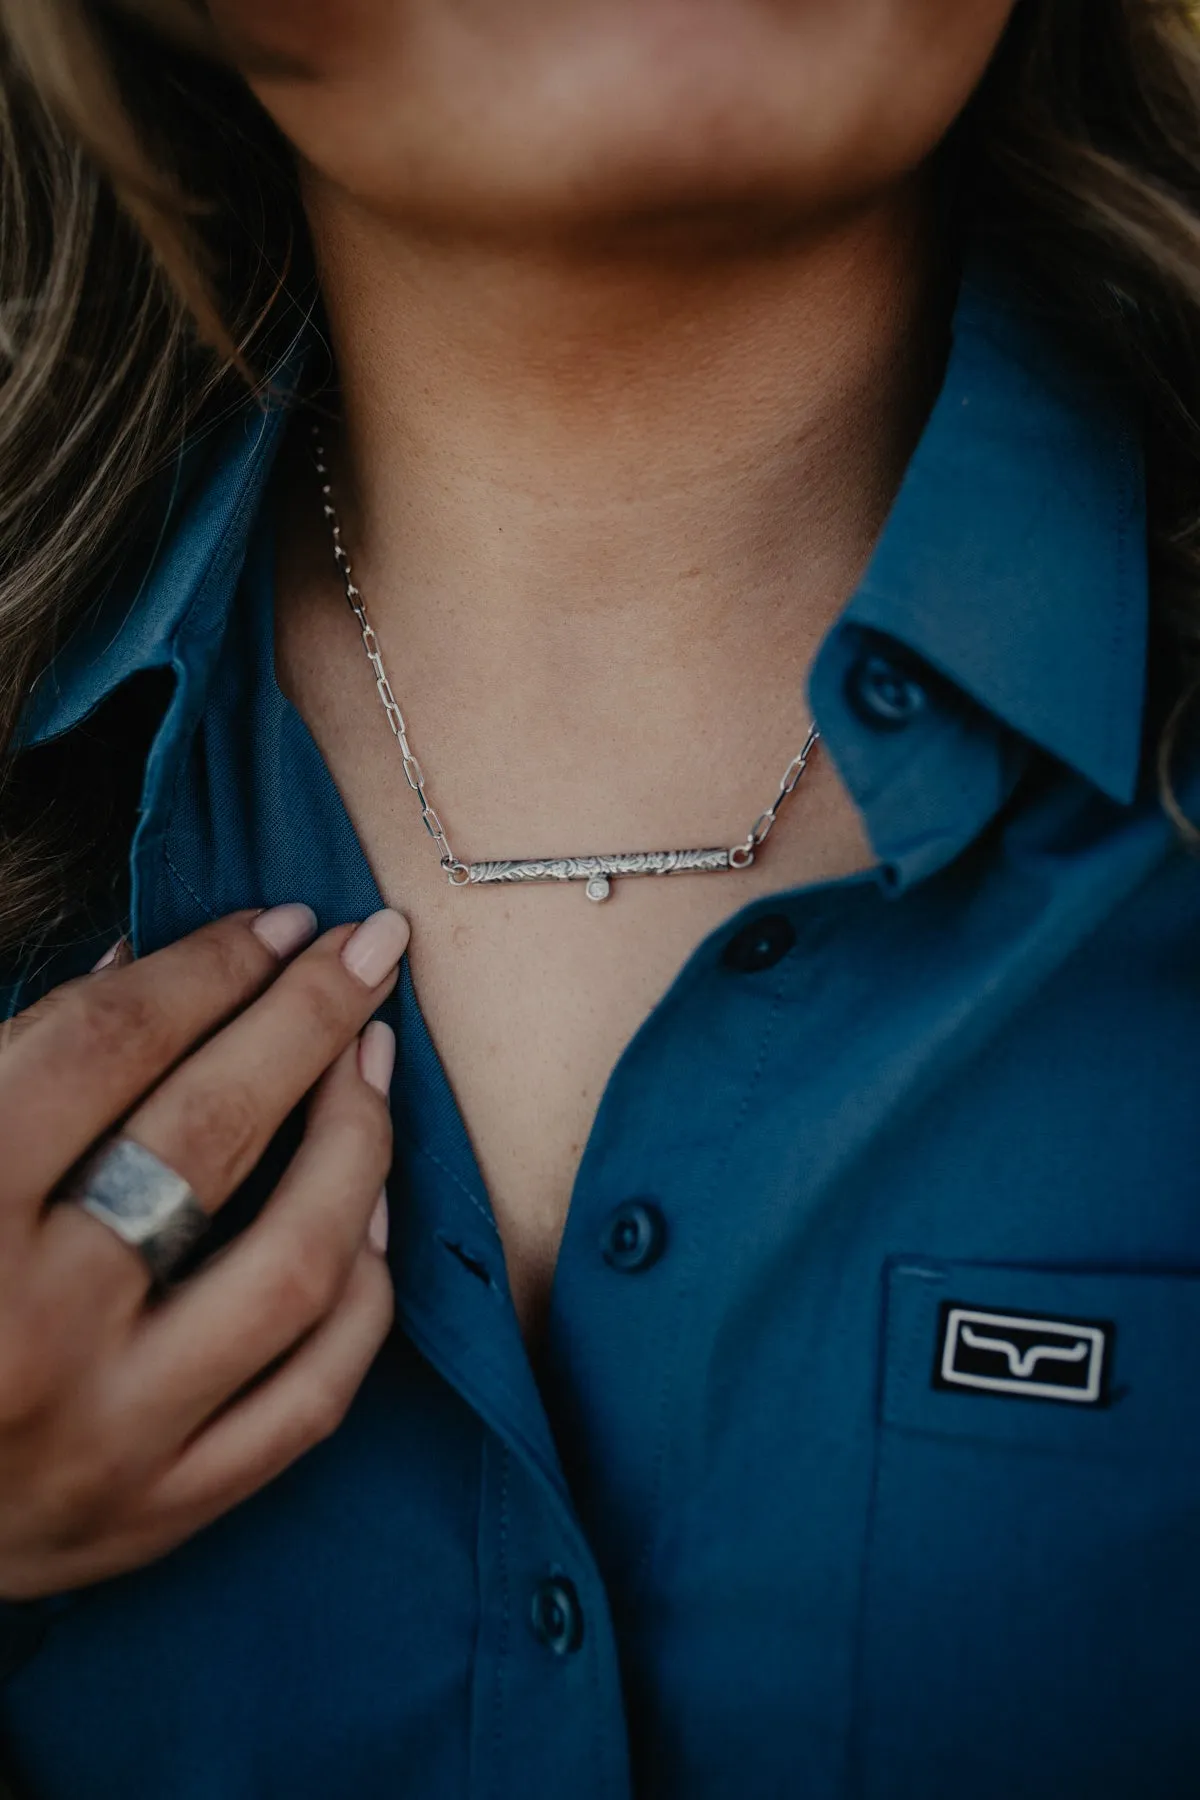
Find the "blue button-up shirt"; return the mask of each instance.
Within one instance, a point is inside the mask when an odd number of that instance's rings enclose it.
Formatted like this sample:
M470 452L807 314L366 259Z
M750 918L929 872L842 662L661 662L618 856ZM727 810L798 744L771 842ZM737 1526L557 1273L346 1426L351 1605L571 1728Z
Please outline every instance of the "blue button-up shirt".
M878 863L870 874L757 898L701 943L619 1058L579 1168L557 1270L540 1387L522 1348L489 1198L406 973L387 1010L400 1034L391 1215L398 1322L342 1427L269 1487L151 1567L10 1615L11 1669L0 1704L7 1767L34 1800L628 1800L960 1800L1184 1800L1200 1782L1200 1105L1200 869L1178 846L1140 766L1147 621L1145 527L1139 445L1123 397L987 276L963 286L944 386L864 580L816 658L809 695L827 747L861 811ZM136 591L117 591L37 686L26 729L33 742L70 730L132 674L162 667L175 682L148 760L132 863L134 938L147 951L232 908L306 899L327 926L379 905L376 885L314 743L273 679L269 468L288 410L249 410L182 489L161 554Z

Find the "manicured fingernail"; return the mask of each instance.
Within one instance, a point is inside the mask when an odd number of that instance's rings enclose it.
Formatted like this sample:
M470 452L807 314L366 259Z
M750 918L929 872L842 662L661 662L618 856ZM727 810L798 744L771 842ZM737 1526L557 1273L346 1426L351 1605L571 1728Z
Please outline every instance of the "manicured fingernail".
M361 1035L359 1046L359 1068L362 1078L382 1097L387 1098L395 1062L396 1040L392 1028L383 1021L375 1020L368 1024Z
M298 903L290 903L274 907L259 914L251 923L251 929L280 959L289 956L311 940L317 931L317 918L311 907Z
M92 973L98 972L109 967L115 963L123 947L125 941L123 937L117 940L100 958L93 966Z
M406 919L390 909L378 911L360 925L342 949L342 960L348 971L369 988L377 987L393 972L409 940L409 929Z
M385 1191L381 1191L369 1223L368 1236L371 1245L382 1255L387 1249L389 1230L388 1211Z

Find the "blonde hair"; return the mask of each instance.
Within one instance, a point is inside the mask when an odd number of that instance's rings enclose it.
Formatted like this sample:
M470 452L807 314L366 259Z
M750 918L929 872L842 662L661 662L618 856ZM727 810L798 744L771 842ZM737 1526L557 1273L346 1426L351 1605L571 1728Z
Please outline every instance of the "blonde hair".
M110 801L43 751L14 755L14 735L32 683L113 572L181 442L260 382L307 299L306 239L288 150L240 82L220 62L199 0L0 0L0 948L54 929L104 868ZM1020 0L999 53L952 139L954 183L971 225L1009 248L1052 307L1130 380L1144 401L1149 451L1155 630L1177 703L1159 742L1165 803L1177 812L1165 775L1182 701L1200 663L1200 53L1189 0Z

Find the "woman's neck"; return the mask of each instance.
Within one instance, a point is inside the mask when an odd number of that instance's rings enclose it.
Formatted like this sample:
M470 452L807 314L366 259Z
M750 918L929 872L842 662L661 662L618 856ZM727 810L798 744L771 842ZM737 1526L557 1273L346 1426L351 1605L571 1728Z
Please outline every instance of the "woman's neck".
M452 630L459 657L545 676L548 662L583 676L590 655L660 656L682 672L694 657L723 652L733 630L786 627L815 642L857 577L879 529L937 381L944 314L937 304L925 197L915 186L821 230L695 241L556 246L435 241L394 227L316 184L307 196L344 397L339 493L357 568L384 636L438 662L434 638Z

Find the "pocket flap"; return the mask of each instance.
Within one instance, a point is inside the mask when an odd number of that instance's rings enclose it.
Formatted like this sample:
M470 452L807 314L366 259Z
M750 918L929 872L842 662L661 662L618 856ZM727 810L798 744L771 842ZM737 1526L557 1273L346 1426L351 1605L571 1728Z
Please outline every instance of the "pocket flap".
M905 1430L1010 1443L1079 1455L1200 1458L1200 1274L1105 1272L905 1259L888 1266L882 1405L883 1423Z

